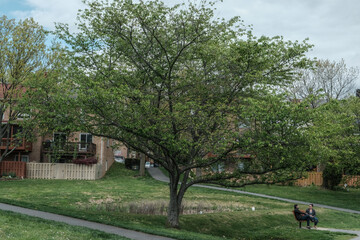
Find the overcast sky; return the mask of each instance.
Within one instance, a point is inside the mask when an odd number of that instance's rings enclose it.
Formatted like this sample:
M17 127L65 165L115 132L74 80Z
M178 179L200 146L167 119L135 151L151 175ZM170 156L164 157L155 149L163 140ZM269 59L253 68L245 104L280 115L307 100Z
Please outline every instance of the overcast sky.
M328 59L332 61L338 61L343 58L348 67L360 67L360 0L225 0L216 4L216 16L221 17L229 18L233 16L240 16L244 21L246 25L252 25L255 35L275 36L280 35L289 40L297 40L301 41L308 37L310 43L315 45L314 49L307 55L311 57L316 57L320 59ZM49 29L54 29L54 22L58 22L67 23L73 26L76 19L77 10L84 7L81 0L0 0L0 15L6 15L10 18L21 18L32 17L42 25ZM175 3L183 2L183 0L163 0L168 5L172 5Z

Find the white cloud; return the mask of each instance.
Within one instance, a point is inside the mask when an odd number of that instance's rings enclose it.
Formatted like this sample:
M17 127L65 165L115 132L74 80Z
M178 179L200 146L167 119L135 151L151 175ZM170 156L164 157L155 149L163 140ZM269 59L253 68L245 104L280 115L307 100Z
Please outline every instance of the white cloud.
M77 13L79 8L84 8L84 5L81 0L60 0L62 1L56 0L26 0L26 6L27 4L30 10L21 11L17 11L13 14L19 18L25 18L30 17L34 18L37 22L46 28L53 30L55 22L68 23L72 29L76 20Z
M357 13L360 8L360 0L249 0L224 0L216 3L216 7L215 16L228 18L238 15L244 20L245 25L253 25L254 34L258 36L263 35L270 36L280 35L289 40L297 40L301 41L306 38L310 38L310 43L315 44L314 51L310 52L309 56L323 59L327 58L332 61L344 58L348 66L356 66L360 67L360 14ZM18 18L33 17L39 23L49 29L54 29L54 22L69 23L70 29L74 30L76 20L77 10L84 7L81 0L24 0L29 10L17 11L15 16ZM163 0L166 5L172 5L176 3L187 2L187 0Z
M252 24L254 29L254 33L258 36L262 35L271 36L280 35L289 40L303 40L308 37L311 43L315 45L314 51L310 52L309 56L320 58L327 58L338 61L339 59L344 58L348 66L360 66L360 61L359 57L360 53L360 14L357 13L360 8L360 1L356 0L274 0L270 1L266 0L223 0L223 3L218 3L217 6L222 15L240 15L247 25Z

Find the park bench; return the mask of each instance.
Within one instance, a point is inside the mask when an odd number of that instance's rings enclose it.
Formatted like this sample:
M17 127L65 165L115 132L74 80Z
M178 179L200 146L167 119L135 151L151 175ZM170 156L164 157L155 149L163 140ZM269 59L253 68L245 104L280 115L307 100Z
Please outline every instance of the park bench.
M306 222L306 220L299 220L297 219L294 211L292 211L294 216L295 220L299 222L299 228L301 228L302 222Z

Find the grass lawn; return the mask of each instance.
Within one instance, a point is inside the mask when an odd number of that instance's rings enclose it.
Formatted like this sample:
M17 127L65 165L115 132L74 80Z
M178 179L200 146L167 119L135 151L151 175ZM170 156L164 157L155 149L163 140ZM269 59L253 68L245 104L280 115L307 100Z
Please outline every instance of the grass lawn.
M333 191L325 189L319 186L312 186L304 187L294 186L268 185L263 184L259 185L249 185L239 189L239 190L256 193L264 194L279 197L302 201L310 202L315 203L315 208L317 203L337 207L350 209L360 211L360 188L349 188L346 190L341 190ZM162 168L160 168L163 173L168 176L168 173Z
M73 240L123 240L127 239L116 235L104 233L99 231L91 230L86 228L70 226L65 224L44 220L38 218L30 217L24 215L13 213L5 211L0 211L0 239L5 240L50 240L48 239L57 240L62 240L64 239Z
M327 190L321 187L315 186L304 187L292 186L268 185L252 185L239 189L241 190L250 192L259 193L280 197L291 199L304 201L323 204L337 207L351 209L360 211L360 189L353 188L349 188L349 191L342 190L334 191Z
M8 181L0 182L1 193L0 198L1 202L52 212L85 219L180 239L292 239L349 239L353 236L344 234L298 229L298 224L294 219L292 212L293 206L289 203L226 192L217 191L209 189L195 188L189 189L185 196L185 210L186 214L181 216L180 220L181 230L175 230L166 227L166 215L149 215L145 212L158 212L163 213L168 201L168 184L156 181L149 177L137 177L133 171L126 170L123 165L115 163L104 179L93 181L41 180L33 180L29 179L14 181ZM360 229L360 215L344 213L320 208L316 208L320 221L319 226L346 229ZM301 206L302 210L307 206ZM255 207L255 211L250 210Z

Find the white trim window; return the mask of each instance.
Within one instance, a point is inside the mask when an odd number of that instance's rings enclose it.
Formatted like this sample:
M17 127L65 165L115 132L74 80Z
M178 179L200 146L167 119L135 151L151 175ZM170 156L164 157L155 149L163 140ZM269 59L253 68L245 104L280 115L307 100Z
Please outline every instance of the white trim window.
M90 143L92 143L92 134L88 133L80 133L79 140L80 138L79 150L87 150Z
M21 155L20 161L21 160L23 162L29 162L29 156L27 155ZM15 156L14 160L17 161L18 161L18 155L15 155Z

